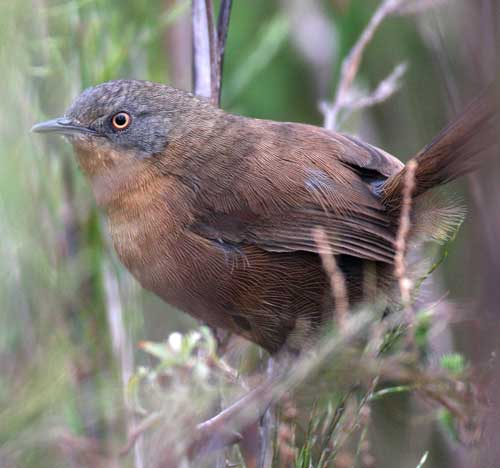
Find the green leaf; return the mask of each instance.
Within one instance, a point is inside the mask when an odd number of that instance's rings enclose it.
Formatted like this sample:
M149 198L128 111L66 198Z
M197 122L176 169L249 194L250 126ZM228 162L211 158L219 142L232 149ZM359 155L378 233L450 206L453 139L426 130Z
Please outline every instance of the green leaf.
M455 419L452 413L443 407L438 413L438 419L440 423L445 430L448 434L453 440L458 441L459 439L455 423Z
M407 392L411 391L415 388L414 387L410 385L399 385L401 386L396 386L382 389L373 393L370 398L370 400L374 400L379 399L385 396L397 393Z
M417 313L416 317L415 326L415 341L419 348L424 349L427 347L428 341L428 335L431 328L432 322L432 312L428 310L424 310Z
M449 353L451 354L446 354L442 356L440 360L440 364L442 368L447 370L454 375L459 375L463 373L465 368L465 360L462 354L456 353Z

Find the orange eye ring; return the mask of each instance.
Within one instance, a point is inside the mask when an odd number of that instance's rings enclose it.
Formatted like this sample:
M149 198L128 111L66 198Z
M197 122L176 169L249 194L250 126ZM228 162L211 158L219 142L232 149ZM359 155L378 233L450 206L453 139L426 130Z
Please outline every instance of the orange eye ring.
M129 127L130 124L132 120L130 115L128 113L124 112L119 112L112 117L112 125L115 130L124 130Z

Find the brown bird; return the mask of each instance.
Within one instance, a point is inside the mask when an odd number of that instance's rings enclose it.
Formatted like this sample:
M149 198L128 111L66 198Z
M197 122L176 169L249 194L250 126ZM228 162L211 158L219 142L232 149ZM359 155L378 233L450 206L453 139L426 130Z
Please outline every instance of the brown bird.
M145 289L151 290L170 304L215 327L227 329L245 337L273 353L284 347L296 351L310 343L335 306L314 237L315 228L321 228L345 278L350 305L379 297L392 298L395 247L406 167L395 157L353 137L309 125L261 120L229 114L190 94L165 85L145 81L119 80L99 85L82 92L62 118L34 125L33 131L62 133L73 144L80 166L90 182L99 207L107 213L112 240L120 259ZM480 153L494 142L492 92L485 92L414 158L418 164L415 174L410 239L444 239L457 221L454 211L435 204L427 195L429 189L452 180L475 167ZM363 291L368 279L375 287L368 298Z

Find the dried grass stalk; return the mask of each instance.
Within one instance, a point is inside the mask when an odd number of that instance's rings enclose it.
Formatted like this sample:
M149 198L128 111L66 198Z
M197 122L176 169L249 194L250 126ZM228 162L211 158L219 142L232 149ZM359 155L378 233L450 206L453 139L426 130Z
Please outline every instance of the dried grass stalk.
M338 267L324 230L318 228L314 232L314 238L317 248L317 249L322 261L323 267L329 279L330 283L331 293L335 303L335 314L334 318L340 330L343 329L346 322L349 306L348 301L347 290L343 273Z
M405 258L407 247L408 239L411 227L411 219L412 197L415 187L415 175L417 167L417 160L410 160L407 164L403 192L403 197L398 230L395 242L396 253L395 258L395 267L394 272L395 276L398 280L402 303L406 307L410 304L411 298L412 283L407 273Z
M400 8L407 0L384 0L377 9L356 43L342 63L340 80L334 101L331 105L325 103L320 107L325 116L324 127L328 129L332 130L337 129L339 113L345 108L349 108L349 97L352 86L358 72L365 49L373 37L378 28L385 19ZM393 88L390 93L386 93L386 99L392 95L398 88Z

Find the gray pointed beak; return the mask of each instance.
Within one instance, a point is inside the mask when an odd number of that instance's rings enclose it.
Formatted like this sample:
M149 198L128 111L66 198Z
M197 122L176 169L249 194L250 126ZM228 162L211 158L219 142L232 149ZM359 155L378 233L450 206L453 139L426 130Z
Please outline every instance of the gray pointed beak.
M93 130L78 124L64 117L59 118L36 124L31 129L32 132L39 133L54 133L64 135L70 135L93 134L97 133Z

